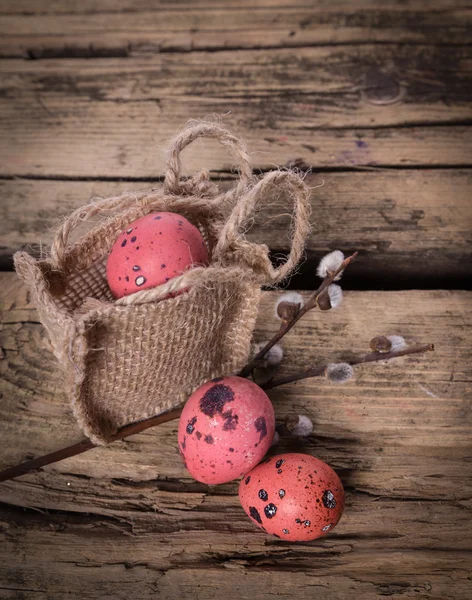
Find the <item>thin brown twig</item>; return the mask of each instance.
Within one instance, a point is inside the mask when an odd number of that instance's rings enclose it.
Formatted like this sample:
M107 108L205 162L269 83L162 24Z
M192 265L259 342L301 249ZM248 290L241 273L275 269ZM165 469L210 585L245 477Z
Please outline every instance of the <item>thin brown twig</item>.
M0 482L12 479L40 468L80 454L97 447L90 439L86 438L76 444L66 447L54 452L24 462L24 463L11 467L0 472ZM171 421L178 418L181 412L181 408L179 408L147 419L139 422L130 424L122 428L110 438L110 443L140 432L151 427Z
M0 482L12 479L39 469L43 467L80 454L97 447L91 440L85 439L78 443L49 454L30 460L0 472ZM177 419L180 415L182 409L178 409L123 427L109 441L116 441L158 425ZM386 360L408 355L434 350L433 344L426 344L393 352L383 353L375 352L353 360L348 364L355 365L370 362ZM325 373L326 365L311 368L305 371L282 378L272 380L261 386L263 389L267 390L299 380L323 375Z
M355 252L354 254L346 258L341 264L338 269L324 278L320 286L308 300L305 304L291 320L287 321L283 321L278 331L267 343L264 347L253 356L250 360L237 374L241 377L248 377L272 347L285 336L302 317L310 310L316 307L320 296L333 282L340 273L345 270L350 263L356 258L358 252Z
M352 366L365 363L387 360L400 357L434 350L434 344L426 344L403 349L398 351L381 353L382 352L374 352L358 358L346 362ZM304 371L300 372L281 378L271 380L260 387L267 390L300 380L324 375L326 370L326 364L314 367L312 367Z

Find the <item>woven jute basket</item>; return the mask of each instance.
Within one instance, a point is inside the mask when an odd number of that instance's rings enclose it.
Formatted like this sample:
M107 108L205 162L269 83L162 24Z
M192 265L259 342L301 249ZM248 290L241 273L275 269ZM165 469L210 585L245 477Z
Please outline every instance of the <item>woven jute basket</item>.
M262 285L273 285L287 277L301 258L308 229L309 191L299 175L291 171L274 171L257 180L253 178L250 159L244 144L219 124L194 121L171 140L164 183L160 188L93 201L72 213L57 230L48 259L37 260L22 251L14 256L17 274L29 287L56 356L65 373L65 383L76 419L88 437L96 444L104 444L123 426L175 408L197 387L209 379L237 371L247 362ZM162 285L115 300L106 282L106 261L114 241L130 222L153 211L171 211L184 216L199 228L207 244L211 259L208 267L195 267ZM259 204L280 198L281 193L293 203L292 246L286 261L276 269L271 263L266 245L247 242L243 232ZM227 148L238 164L239 177L231 191L220 192L204 170L187 180L181 178L180 152L198 137L214 138ZM98 216L100 223L73 243L69 240L72 232L79 224ZM225 220L223 207L230 205L230 216ZM169 293L184 292L169 298Z

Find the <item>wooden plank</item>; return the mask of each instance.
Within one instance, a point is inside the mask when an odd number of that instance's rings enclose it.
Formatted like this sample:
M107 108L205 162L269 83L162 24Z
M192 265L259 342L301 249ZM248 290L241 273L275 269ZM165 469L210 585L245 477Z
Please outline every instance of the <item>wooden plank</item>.
M192 480L181 464L175 444L176 423L170 423L105 448L100 448L0 486L0 501L4 503L0 519L0 597L58 597L124 598L139 588L138 598L207 598L215 588L231 600L248 596L267 598L276 592L286 598L374 598L384 595L433 599L465 598L470 596L470 499L472 487L470 468L470 338L471 294L466 292L347 292L343 308L323 314L310 313L284 341L286 373L326 357L330 359L366 351L370 337L380 333L404 335L408 341L433 341L436 353L358 368L355 380L337 387L324 380L307 380L271 392L278 419L294 412L311 415L315 428L313 435L301 441L283 435L276 452L302 450L328 461L338 470L348 492L346 513L337 529L324 540L308 544L290 544L271 538L252 527L237 504L236 482L209 488ZM56 364L44 344L44 337L25 288L12 273L0 274L4 313L1 343L2 397L0 405L1 466L77 441L81 435L68 410ZM273 291L263 296L255 340L265 339L277 328L272 309L277 294ZM21 553L22 560L10 561Z
M440 47L369 45L356 47L283 49L275 50L187 53L166 53L152 57L117 59L29 61L5 60L1 62L0 137L0 176L154 178L163 173L164 150L170 137L190 118L201 118L213 113L228 114L223 121L236 133L246 138L256 169L291 164L324 169L469 165L472 140L464 124L470 117L470 64L468 48L450 48L446 55ZM232 165L227 157L210 144L202 143L185 157L189 168L205 167L229 173ZM388 104L400 89L396 102Z
M21 14L26 16L32 14L72 14L107 13L156 11L160 12L172 9L178 12L195 8L200 10L219 9L224 8L229 11L236 12L242 8L246 9L261 10L270 9L309 8L315 15L319 10L328 14L332 12L343 12L348 15L357 11L389 11L408 14L412 11L427 12L435 12L468 7L467 3L458 4L457 0L409 0L407 4L402 0L390 0L387 6L383 0L298 0L294 2L287 0L258 0L257 4L249 0L233 0L229 6L224 0L86 0L72 3L61 0L42 0L40 4L34 0L3 0L0 14Z
M312 188L312 231L307 242L307 263L301 272L313 271L312 263L328 250L338 248L347 252L359 249L361 255L349 272L349 283L358 284L358 279L375 284L374 278L381 279L384 286L391 280L400 285L408 279L417 286L442 278L459 287L467 284L471 262L472 207L470 201L472 174L470 170L410 170L407 175L399 171L386 171L308 175L305 182ZM61 219L93 197L106 197L130 190L155 186L156 182L76 181L0 180L0 196L2 205L0 263L5 267L10 265L13 252L23 248L37 256L51 243L54 231ZM281 201L272 203L262 210L248 236L250 240L265 243L276 253L287 251L289 245L288 208ZM219 187L226 189L233 185L233 181L222 181Z
M298 47L317 44L408 43L459 45L470 42L471 9L456 3L433 2L398 6L376 2L329 3L323 2L299 3L277 2L252 4L244 6L240 3L190 3L180 4L120 2L110 3L102 1L94 4L82 3L71 8L67 3L36 3L26 2L1 5L3 14L0 26L0 56L15 57L50 57L128 56L149 52L211 50L231 48L263 48Z

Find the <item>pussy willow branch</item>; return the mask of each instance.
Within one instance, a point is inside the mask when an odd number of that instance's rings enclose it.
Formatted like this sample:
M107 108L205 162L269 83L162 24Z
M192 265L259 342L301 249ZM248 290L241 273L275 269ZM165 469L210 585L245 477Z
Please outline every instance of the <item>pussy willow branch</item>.
M97 447L91 440L85 439L78 443L54 452L28 461L0 472L0 482L12 479L43 467L80 454ZM178 409L123 427L109 441L116 441L150 428L179 418L182 408ZM398 357L435 350L431 343L394 352L383 353L375 352L353 360L348 364L355 365L370 362L388 360ZM326 365L311 368L305 371L282 378L272 380L260 387L267 390L289 383L303 379L321 376L325 373Z
M282 321L279 331L267 343L264 347L253 356L250 361L236 374L241 377L248 377L252 373L254 369L272 347L285 336L302 317L309 311L313 309L317 306L319 297L334 281L339 274L355 259L358 253L356 252L344 260L336 271L324 278L320 286L291 320L287 321Z
M434 344L426 344L407 348L393 352L374 352L350 361L344 361L353 366L370 362L382 361L409 355L421 353L434 350ZM261 386L266 390L272 389L279 386L305 379L324 375L327 364L317 366L279 379L273 379Z

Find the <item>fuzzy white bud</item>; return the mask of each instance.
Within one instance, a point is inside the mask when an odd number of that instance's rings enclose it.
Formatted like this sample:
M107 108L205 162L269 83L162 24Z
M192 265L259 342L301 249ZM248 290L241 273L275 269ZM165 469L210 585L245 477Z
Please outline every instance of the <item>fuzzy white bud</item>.
M305 437L310 435L313 431L313 423L310 418L305 415L290 415L286 420L286 425L290 432L295 435L301 437Z
M340 250L336 250L328 254L323 257L320 262L317 269L317 274L320 278L324 278L335 272L341 265L344 260L344 255ZM335 281L339 280L342 276L342 272L336 276Z
M280 436L278 432L276 430L274 433L273 439L271 445L272 446L274 446L278 444L280 440Z
M340 305L343 299L343 294L342 289L339 285L335 284L328 285L328 293L331 305L331 308L335 309Z
M281 346L276 344L264 355L263 360L267 366L275 366L281 363L283 358L283 350ZM262 342L257 344L255 350L256 354L266 346L267 342Z
M275 308L275 314L276 318L281 319L279 312L279 305L283 303L294 305L294 313L296 314L295 306L299 305L298 310L302 308L304 304L303 296L297 292L286 292L279 297L276 303Z
M396 352L402 350L406 348L406 344L405 339L401 336L395 335L391 335L393 336L387 336L387 338L391 343L392 344L391 348L391 352Z
M331 363L327 365L325 372L327 378L331 381L335 383L344 383L351 379L354 373L353 369L351 365L347 363Z

